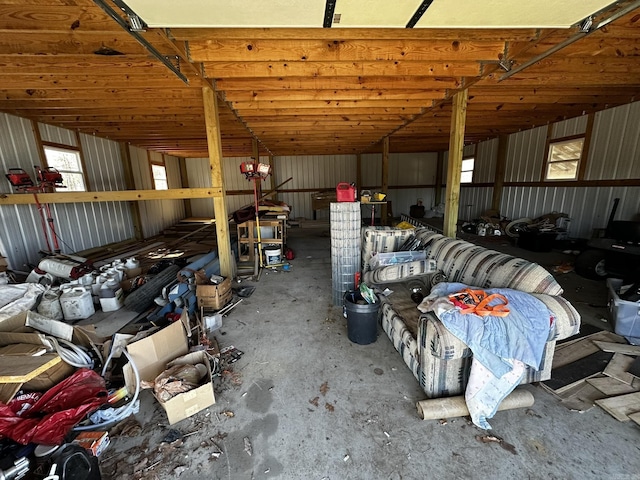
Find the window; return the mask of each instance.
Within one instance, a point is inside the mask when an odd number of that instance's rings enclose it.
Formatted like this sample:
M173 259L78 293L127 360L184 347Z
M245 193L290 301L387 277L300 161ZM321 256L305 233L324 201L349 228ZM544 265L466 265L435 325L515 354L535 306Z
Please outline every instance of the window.
M550 143L545 175L545 180L575 180L578 178L579 164L581 159L584 142L584 137L559 141Z
M60 172L63 178L63 184L65 188L56 189L56 191L86 191L86 185L79 151L75 150L56 147L44 146L44 150L48 166L54 168Z
M474 158L467 158L462 160L462 165L460 183L471 183L473 178L474 162Z
M167 190L168 186L166 170L166 166L159 164L151 164L152 171L154 184L156 190Z

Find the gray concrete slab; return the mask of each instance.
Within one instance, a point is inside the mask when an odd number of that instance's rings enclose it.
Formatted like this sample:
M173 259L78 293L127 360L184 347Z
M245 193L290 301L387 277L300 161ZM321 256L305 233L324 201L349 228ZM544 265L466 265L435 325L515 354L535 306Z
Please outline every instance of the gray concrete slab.
M232 311L216 334L221 346L234 345L246 353L233 365L234 377L227 375L217 386L217 404L173 426L187 436L179 447L159 446L169 428L163 413L148 391L143 392L141 412L137 415L143 429L140 437L116 437L103 457L102 466L104 478L257 479L417 479L421 478L580 479L640 479L640 428L630 422L620 423L596 407L584 413L571 412L539 386L524 386L536 397L532 408L500 412L491 420L493 432L513 446L513 451L477 439L486 433L462 417L422 422L416 413L415 402L425 397L418 383L382 330L376 342L365 346L350 343L341 309L331 306L331 266L328 229L291 229L288 244L297 253L290 272L264 272L254 294ZM559 278L581 311L591 311L588 305L605 302L604 286L567 275ZM251 444L251 455L247 454L245 439Z

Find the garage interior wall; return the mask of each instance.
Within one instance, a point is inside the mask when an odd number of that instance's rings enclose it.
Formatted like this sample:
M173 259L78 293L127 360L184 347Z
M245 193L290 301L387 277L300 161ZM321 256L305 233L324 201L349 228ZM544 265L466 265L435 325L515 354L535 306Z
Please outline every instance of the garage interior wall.
M553 211L566 212L571 219L569 236L589 238L594 228L604 228L614 198L621 198L616 219L630 220L640 212L640 101L595 113L584 181L577 186L558 186L550 182L540 182L547 142L547 125L508 135L505 181L500 211L507 218L534 217ZM338 182L356 182L357 157L353 155L274 156L275 176L277 183L292 177L277 198L291 205L293 217L312 218L311 192L334 189ZM68 253L132 238L134 234L130 208L127 202L56 204L52 209L64 252ZM406 213L419 197L428 209L434 206L437 152L389 154L389 198L395 216ZM2 205L0 209L0 254L8 257L12 268L20 271L26 263L38 260L38 250L46 248L39 215L34 205ZM476 155L473 183L461 187L459 218L465 220L476 218L491 206L499 140L492 139L465 147L464 156ZM125 190L123 168L118 143L80 133L89 184L94 191ZM39 158L37 142L29 120L0 113L0 166L3 174L10 168L22 168L31 173ZM150 162L165 163L170 188L180 188L182 184L178 158L129 146L136 189L153 189ZM144 237L152 236L185 217L184 200L158 200L139 202ZM251 158L223 158L224 177L229 213L253 201L252 186L240 172L239 165ZM362 187L377 190L381 184L381 153L361 155ZM189 158L185 160L189 187L210 187L209 160L205 158ZM588 118L584 116L552 124L551 139L585 133ZM39 131L44 141L74 146L77 140L74 132L40 123ZM192 216L213 217L212 199L192 199ZM13 191L7 180L0 182L0 194ZM270 177L262 185L264 192L275 186ZM318 219L328 219L329 211L318 211ZM267 163L269 158L262 156L259 161Z

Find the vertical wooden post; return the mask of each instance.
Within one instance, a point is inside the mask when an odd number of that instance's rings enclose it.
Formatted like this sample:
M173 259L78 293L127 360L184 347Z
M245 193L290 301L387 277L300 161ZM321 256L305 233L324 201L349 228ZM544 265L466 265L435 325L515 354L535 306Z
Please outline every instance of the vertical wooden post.
M386 193L388 196L388 182L389 160L389 138L388 136L383 139L382 166L382 178L381 189L382 193ZM387 205L386 203L382 205L381 212L381 225L387 225L388 221L387 217L388 211Z
M444 151L438 151L437 154L437 158L436 175L435 182L434 207L438 205L442 202L442 187L443 181L444 159Z
M119 142L121 160L122 162L126 188L129 190L135 190L136 188L133 172L129 148L127 143ZM128 202L130 207L134 233L134 238L137 240L141 240L144 238L139 203L140 202L135 201L131 202Z
M181 184L182 188L189 188L189 184L188 173L186 163L186 159L182 157L178 157L179 166L181 179ZM184 199L185 213L186 217L192 217L192 208L190 199Z
M360 197L360 192L362 189L362 161L361 154L357 154L356 161L356 180L357 196L358 200Z
M500 135L498 139L498 145L497 160L494 179L492 202L492 210L500 211L504 180L507 156L508 135Z
M223 179L221 137L219 123L218 107L216 94L210 86L203 86L203 98L211 176L212 187L222 188L222 194L213 198L218 252L220 263L221 275L233 278L235 274L235 264L231 250L230 235L227 215L226 196Z
M445 236L455 238L457 231L457 225L460 195L460 181L464 142L465 125L468 96L468 90L466 89L457 93L453 97L453 106L451 122L449 152L447 170L447 178L445 194L446 199L443 232Z

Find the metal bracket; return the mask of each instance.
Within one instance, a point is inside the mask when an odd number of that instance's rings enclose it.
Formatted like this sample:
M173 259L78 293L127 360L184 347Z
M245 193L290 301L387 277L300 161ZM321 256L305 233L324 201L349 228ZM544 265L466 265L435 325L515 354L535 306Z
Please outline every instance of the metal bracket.
M509 72L511 69L514 63L514 61L509 59L502 58L498 63L498 64L501 68L507 72Z
M588 17L584 19L581 23L579 27L579 31L583 33L589 33L593 24L593 16L588 16Z
M164 57L167 62L172 62L172 64L177 71L180 72L181 70L180 66L180 62L181 58L177 55L170 56L168 55Z
M146 32L146 24L135 14L131 13L127 13L127 17L129 21L130 27L129 26L130 31L135 32Z

